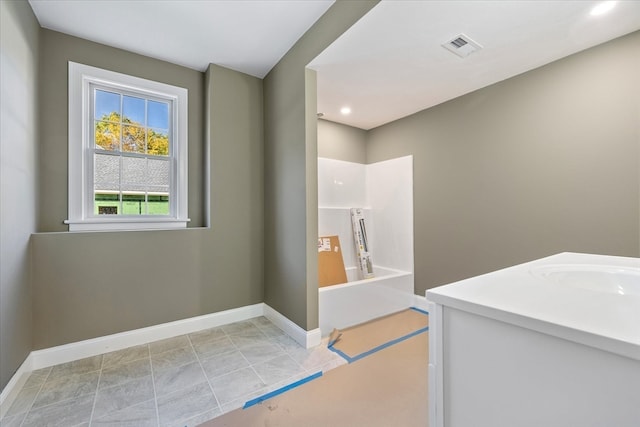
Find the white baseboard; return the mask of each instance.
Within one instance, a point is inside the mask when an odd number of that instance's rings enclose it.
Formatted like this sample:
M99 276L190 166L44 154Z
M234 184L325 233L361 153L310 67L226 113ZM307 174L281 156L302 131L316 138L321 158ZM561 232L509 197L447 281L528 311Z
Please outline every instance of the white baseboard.
M27 380L32 369L33 371L31 354L29 354L25 360L12 377L0 394L0 419L2 419L6 414L23 386Z
M321 338L320 328L310 331L306 331L272 308L263 303L251 305L147 327L44 349L32 351L4 388L0 394L0 419L4 416L27 379L31 371L123 349L129 347L199 331L264 315L297 342L306 348L312 347L320 344Z
M186 334L231 323L245 320L264 315L264 303L251 305L147 327L67 344L31 352L4 388L0 394L0 419L5 415L23 385L26 381L31 371L123 349L129 347Z
M321 332L319 327L308 332L277 311L266 304L264 304L264 316L297 342L302 346L306 348L310 348L319 345L321 341Z
M51 366L122 349L133 346L173 337L252 318L263 315L263 303L237 308L209 314L147 327L86 340L31 352L33 370L39 369Z

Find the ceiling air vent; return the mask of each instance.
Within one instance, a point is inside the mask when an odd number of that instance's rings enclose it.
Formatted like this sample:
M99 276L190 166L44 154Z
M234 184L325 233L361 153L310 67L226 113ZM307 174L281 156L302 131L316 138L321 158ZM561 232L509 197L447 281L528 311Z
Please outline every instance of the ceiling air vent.
M444 44L442 46L448 50L452 52L462 58L466 57L472 53L479 50L483 47L469 37L463 34L461 34Z

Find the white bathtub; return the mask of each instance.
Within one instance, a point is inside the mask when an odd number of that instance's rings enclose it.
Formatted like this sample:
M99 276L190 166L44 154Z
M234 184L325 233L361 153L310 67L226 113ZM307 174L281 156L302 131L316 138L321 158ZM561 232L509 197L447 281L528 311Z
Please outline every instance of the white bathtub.
M370 279L350 281L347 283L319 288L319 324L323 336L327 335L335 328L344 328L411 307L414 303L414 282L413 273L409 272L374 266L375 277ZM356 273L355 269L347 269L348 280L352 280Z

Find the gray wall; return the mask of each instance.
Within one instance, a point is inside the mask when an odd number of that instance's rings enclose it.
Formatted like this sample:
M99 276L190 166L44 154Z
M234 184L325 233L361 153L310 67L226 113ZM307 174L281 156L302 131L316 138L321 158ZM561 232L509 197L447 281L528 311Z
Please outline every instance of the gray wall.
M364 130L342 124L320 119L317 124L318 153L318 157L346 161L363 164L366 163L366 142L368 133Z
M367 163L410 154L414 156L414 193L416 293L424 296L425 289L558 252L571 251L640 257L640 153L640 31L628 36L615 40L370 131L367 144Z
M350 1L338 0L304 35L269 73L264 79L265 121L265 302L303 328L309 330L318 327L317 254L317 153L316 106L312 104L315 97L314 73L304 69L307 64L377 3L377 1Z
M27 2L17 2L1 1L0 6L0 73L1 77L0 102L0 157L1 161L0 178L0 391L4 388L31 350L32 339L29 238L36 229L37 205L37 144L38 140L37 121L38 36L40 28Z
M263 160L263 124L262 80L213 65L204 73L50 31L43 30L41 66L42 112L41 174L43 210L40 221L41 231L59 230L67 210L67 125L67 83L66 62L70 60L189 88L189 175L190 216L194 225L210 224L210 228L189 228L185 230L87 233L49 232L34 234L32 238L34 350L256 303L263 302ZM206 163L212 166L207 173Z

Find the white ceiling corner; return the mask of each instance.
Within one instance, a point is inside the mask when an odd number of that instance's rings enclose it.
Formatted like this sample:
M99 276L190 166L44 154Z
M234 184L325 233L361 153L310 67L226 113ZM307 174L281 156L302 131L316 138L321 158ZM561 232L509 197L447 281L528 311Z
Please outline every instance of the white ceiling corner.
M640 29L640 0L619 1L609 14L599 17L589 16L590 9L601 1L585 0L560 0L546 1L524 0L383 0L308 65L317 71L318 91L318 110L325 119L364 129L370 129L419 111ZM203 71L212 63L262 78L335 1L329 0L28 0L42 27ZM482 49L462 59L440 46L460 34L465 34L480 44ZM353 112L347 116L339 114L341 107L348 105Z
M580 51L640 29L640 1L618 1L616 6L608 15L597 17L589 15L591 8L602 1L559 0L547 1L505 0L499 1L403 1L383 0L308 65L317 71L318 93L318 110L325 119L368 130L533 69ZM460 34L465 34L483 46L481 50L462 59L441 46ZM340 115L340 108L345 105L352 107L349 116Z
M45 28L203 71L212 63L263 78L291 47L318 19L333 4L333 0L119 0L28 0L41 26Z

